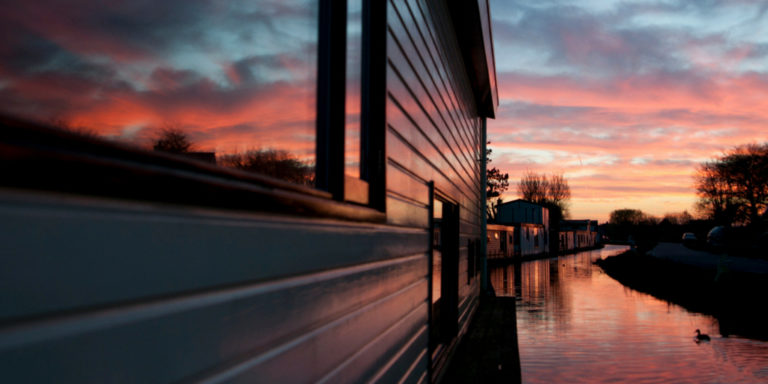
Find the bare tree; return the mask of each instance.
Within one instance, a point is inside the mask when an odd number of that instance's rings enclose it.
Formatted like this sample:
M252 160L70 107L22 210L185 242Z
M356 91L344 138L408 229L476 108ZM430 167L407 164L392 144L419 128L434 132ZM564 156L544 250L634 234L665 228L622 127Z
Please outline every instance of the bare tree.
M188 152L191 150L192 144L187 134L180 128L174 125L167 125L161 129L157 138L154 140L153 150L179 154Z
M519 193L523 199L538 204L544 204L547 200L549 188L549 182L546 175L527 171L520 180L518 187Z
M568 202L571 196L570 188L563 174L553 174L549 176L528 171L523 175L518 186L518 190L522 198L545 207L549 210L549 228L555 233L559 232L561 220L568 217ZM558 236L554 235L550 237L550 250L557 254L559 246Z
M560 174L555 174L551 175L548 184L548 199L554 202L558 202L562 201L569 200L571 196L571 192L567 181L562 173Z
M244 153L225 155L220 158L219 164L225 166L263 174L295 183L309 185L313 184L314 171L313 166L300 161L292 154L284 150L268 149L260 149L258 150L251 150Z
M554 210L555 216L567 217L568 207L568 202L571 196L571 192L568 183L563 174L553 174L549 176L528 171L523 175L518 186L520 196L525 200L548 207L550 211Z

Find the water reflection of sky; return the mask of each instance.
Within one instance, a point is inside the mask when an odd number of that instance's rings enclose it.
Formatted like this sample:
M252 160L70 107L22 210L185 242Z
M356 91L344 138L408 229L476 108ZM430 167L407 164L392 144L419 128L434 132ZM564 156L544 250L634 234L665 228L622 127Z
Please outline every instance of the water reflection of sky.
M314 153L314 114L317 29L317 6L315 2L299 0L217 1L213 0L155 1L141 0L110 2L90 0L63 1L45 0L23 2L0 0L4 12L0 13L0 111L13 115L85 129L101 135L140 143L157 127L170 124L183 129L201 150L232 152L268 147L285 149L304 156Z
M720 382L725 383L746 382L768 382L768 343L745 339L719 337L717 321L712 317L690 313L679 307L626 288L591 264L594 259L606 256L613 249L607 248L602 254L598 251L553 259L522 263L517 275L513 265L490 270L491 281L499 295L514 295L518 298L517 325L524 382L537 383L569 382L698 383ZM713 336L712 342L697 344L692 340L696 328Z

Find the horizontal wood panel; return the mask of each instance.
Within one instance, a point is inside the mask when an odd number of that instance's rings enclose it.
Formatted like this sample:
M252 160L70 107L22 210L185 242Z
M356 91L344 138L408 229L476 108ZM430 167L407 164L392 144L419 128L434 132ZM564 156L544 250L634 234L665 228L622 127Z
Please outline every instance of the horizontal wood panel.
M476 225L480 224L477 218L481 216L481 211L476 203L473 203L473 201L465 201L462 205L462 212L460 212L460 219L462 220L462 224L466 223L470 225Z
M462 220L460 223L460 233L465 234L468 236L480 236L481 231L481 227L480 223ZM470 219L472 218L474 217L470 217Z
M385 299L370 304L360 310L322 328L320 332L300 337L290 344L277 348L272 353L255 356L236 365L207 381L213 383L228 382L262 382L273 383L315 381L323 377L378 335L384 332L406 314L410 313L418 308L426 310L424 294L427 288L426 279ZM296 369L296 362L305 362L300 369Z
M430 45L436 49L441 63L444 67L455 96L462 109L467 112L466 119L472 119L477 115L477 104L471 86L470 80L466 73L466 68L460 53L458 42L455 38L455 30L452 29L453 23L444 5L424 0L408 2L418 6L421 11L424 25L428 26L435 43Z
M435 63L436 70L431 71L439 77L446 90L444 94L451 100L459 121L463 123L463 127L469 137L474 137L474 145L480 144L479 119L477 119L476 103L472 94L468 77L462 67L462 61L458 55L459 49L455 42L452 45L450 39L440 39L439 28L434 22L435 16L429 16L429 6L425 0L408 2L417 27L421 27L422 35L426 40L425 45ZM438 24L446 24L444 21Z
M482 119L478 119L472 94L449 17L443 8L443 2L391 0L388 16L389 35L388 40L388 88L387 121L390 128L387 137L388 157L400 167L423 180L434 181L436 192L459 204L459 276L458 293L459 327L463 333L477 306L479 291L479 280L476 276L468 276L469 256L468 241L478 239L481 235L482 218L485 214L482 204L482 172L479 161L484 147L481 139ZM423 375L412 375L417 380L425 380ZM388 217L394 212L387 208Z
M478 233L483 212L479 202L481 198L481 173L479 160L482 145L480 138L482 120L477 117L472 93L459 53L457 42L450 29L451 23L447 13L441 4L433 4L421 1L391 0L388 16L389 35L388 40L388 86L389 98L387 110L388 123L392 133L387 136L388 155L409 171L425 180L434 180L436 189L460 203L461 231L470 235Z
M197 211L187 208L36 196L19 196L0 194L0 231L4 238L0 265L0 321L80 308L115 304L120 302L222 286L260 281L426 252L428 246L426 232L393 228L381 225L236 214L219 211Z
M393 129L407 142L426 159L436 168L460 188L467 189L462 176L451 163L450 151L441 152L439 145L435 140L434 129L429 122L423 115L423 113L415 102L409 100L408 91L404 86L403 80L398 77L393 70L388 72L398 79L390 80L390 97L387 103L388 124ZM397 159L400 153L393 152L388 149L388 156Z
M410 2L395 0L394 2L415 51L419 52L424 67L432 83L427 83L428 92L432 93L441 111L442 118L446 125L452 128L447 130L456 147L460 150L461 159L465 162L467 167L471 169L478 142L472 140L469 126L478 119L468 119L467 114L462 113L465 108L460 104L455 102L454 93L459 92L452 82L440 77L446 73L439 69L443 66L437 53L441 44L434 40L434 34L430 33L428 25L423 19L418 5L414 1ZM469 177L474 177L473 170L469 169ZM456 61L458 55L453 55L452 61Z
M429 205L429 190L426 181L408 171L402 166L390 158L387 168L387 187L388 191L394 192L424 205Z
M462 108L464 103L459 101L458 93L462 91L453 87L453 75L449 73L444 58L441 54L442 50L436 37L434 27L431 17L425 17L424 11L426 4L422 1L416 2L407 2L416 26L420 30L419 34L424 41L423 46L426 48L423 53L428 59L432 61L431 72L437 82L441 84L444 90L440 95L445 99L450 107L449 109L454 115L454 119L467 123L470 112Z
M433 180L437 185L442 186L438 190L450 196L457 197L462 207L460 214L464 220L479 226L480 222L481 212L478 206L478 197L470 198L465 193L466 189L454 184L450 177L443 173L441 168L430 161L426 160L427 155L415 149L407 139L400 136L398 131L392 126L387 135L387 144L388 150L396 154L393 158L399 164L417 177L427 180ZM416 145L420 142L417 140Z
M409 59L410 67L414 72L414 79L418 81L408 83L432 121L438 128L442 138L449 149L453 152L459 166L464 167L463 162L469 162L471 151L463 135L464 131L457 121L451 118L451 111L444 101L442 95L453 91L442 87L438 87L433 76L435 69L429 55L429 51L424 45L425 40L413 17L408 6L401 0L393 0L388 17L393 37L403 55ZM391 52L390 57L393 62L398 63L397 52ZM407 70L398 65L399 70L403 72Z
M379 372L368 382L395 383L416 383L419 379L428 370L427 348L423 347L428 344L428 327L423 327L412 339L404 343L400 351L386 364L380 367Z
M387 220L389 224L427 229L429 226L429 211L427 206L419 205L390 194L386 198L387 208Z
M372 303L380 302L391 303L396 296L409 295L426 300L426 289L419 293L415 288L426 282L426 254L409 257L252 286L202 293L186 297L139 304L28 323L22 326L0 328L0 370L6 378L22 378L37 382L56 381L103 382L115 377L128 382L167 382L181 379L206 369L216 370L215 366L227 366L245 356L264 355L307 334L316 333L328 324L353 314L378 310ZM390 330L411 338L426 321L426 309L422 316L415 318L413 324L400 324ZM404 316L412 310L411 306L389 305L387 311ZM380 341L380 348L388 342L391 349L400 346L396 337Z
M479 299L480 285L476 278L471 285L467 286L465 294L460 297L459 304L459 322L462 332L466 331L472 318L479 304Z
M337 383L371 381L376 381L378 374L382 371L394 376L404 376L413 360L408 361L408 364L402 364L403 352L410 349L425 350L427 346L426 334L428 305L425 301L422 306L416 308L380 334L365 346L357 350L353 355L331 372L323 377L318 383ZM417 356L406 356L413 358Z
M424 108L425 103L429 103L427 94L420 85L418 77L401 51L396 47L390 49L390 64L388 68L388 91L393 99L397 102L400 107L419 129L415 130L404 130L400 132L410 140L416 140L415 134L423 134L428 141L421 139L424 143L432 146L438 151L437 156L444 158L451 168L449 172L454 172L458 184L467 182L470 177L463 163L456 153L455 143L446 140L443 132L451 128L444 125L438 125ZM390 108L387 108L388 123L393 124L390 118ZM467 183L465 187L471 187ZM421 145L416 148L422 149Z
M449 177L434 163L426 158L424 154L413 147L411 142L401 136L395 127L390 127L387 133L386 140L388 151L392 151L395 155L390 158L396 161L410 172L422 179L429 181L433 181L437 184L443 186L439 189L444 193L456 196L462 196L462 191L459 187L452 183Z
M401 19L403 23L409 39L414 48L407 47L406 50L418 52L419 56L428 76L427 88L440 110L441 117L444 124L457 127L457 131L447 130L452 139L456 141L464 156L472 152L466 141L466 126L467 122L453 96L454 90L446 82L444 68L434 53L436 49L430 32L420 18L419 10L414 8L418 8L415 4L411 6L402 1L394 1ZM405 36L402 32L400 40L405 45Z

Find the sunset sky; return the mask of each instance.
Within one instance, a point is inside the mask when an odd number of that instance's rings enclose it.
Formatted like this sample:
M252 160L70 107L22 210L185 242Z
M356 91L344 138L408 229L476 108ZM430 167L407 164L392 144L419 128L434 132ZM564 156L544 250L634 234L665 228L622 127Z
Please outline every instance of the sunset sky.
M63 124L70 128L86 130L115 140L148 146L161 127L174 127L187 133L195 149L223 154L266 148L287 150L303 160L314 162L314 123L317 35L317 3L310 0L286 0L217 2L208 0L135 0L124 2L38 0L14 4L14 12L0 13L0 32L4 40L0 45L0 109L21 117Z
M768 2L754 0L660 1L623 1L601 0L572 2L490 0L500 105L496 119L489 122L489 135L494 153L492 165L510 174L512 184L505 200L517 198L517 182L524 172L563 173L571 185L571 217L605 220L613 209L636 208L657 216L692 209L696 199L692 181L696 165L740 144L768 141ZM311 164L314 160L314 127L317 3L310 0L274 0L258 2L216 2L205 0L136 1L113 3L85 0L64 3L52 0L16 3L13 13L0 14L0 112L90 130L109 138L148 146L160 128L170 125L187 131L196 149L225 154L270 147L287 150ZM359 43L359 27L351 28L349 41ZM350 89L356 89L359 80L350 79ZM360 111L350 107L353 118ZM353 48L349 57L359 57Z
M613 209L635 208L657 216L687 210L692 213L696 199L693 178L697 164L740 144L768 141L768 2L752 0L730 1L536 1L490 0L500 103L496 119L489 122L488 135L493 151L493 165L510 174L510 191L504 196L506 201L517 198L517 183L524 171L564 173L572 189L571 217L606 220Z

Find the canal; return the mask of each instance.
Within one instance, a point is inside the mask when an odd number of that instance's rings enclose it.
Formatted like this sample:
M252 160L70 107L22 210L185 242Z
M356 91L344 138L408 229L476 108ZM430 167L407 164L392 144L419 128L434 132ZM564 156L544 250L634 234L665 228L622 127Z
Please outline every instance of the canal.
M622 252L626 247L608 246L603 249L547 259L491 268L489 274L497 295L516 297L517 327L523 383L614 383L621 382L644 383L747 383L768 382L768 343L736 337L723 338L718 333L717 320L710 316L689 312L683 308L627 288L608 276L592 262ZM693 340L696 328L712 336L712 341L697 343Z

